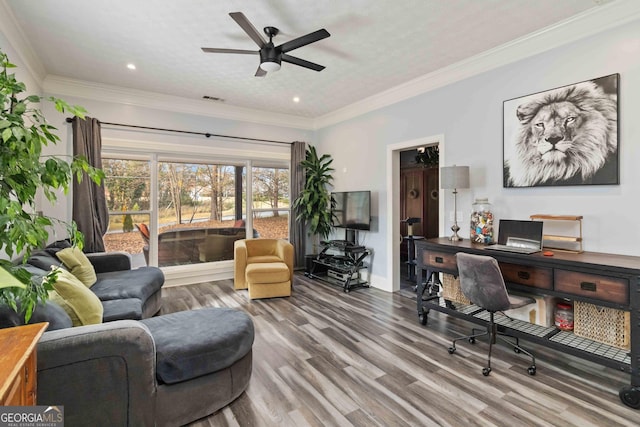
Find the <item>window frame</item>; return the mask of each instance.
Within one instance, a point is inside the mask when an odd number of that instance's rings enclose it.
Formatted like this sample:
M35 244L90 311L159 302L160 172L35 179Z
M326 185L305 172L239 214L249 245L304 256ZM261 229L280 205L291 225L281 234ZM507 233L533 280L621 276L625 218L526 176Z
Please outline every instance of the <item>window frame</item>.
M255 144L246 144L245 149L229 149L227 141L216 141L227 146L222 148L209 145L181 144L179 138L171 145L149 141L134 141L108 138L103 136L102 158L150 161L150 196L149 211L135 211L136 214L148 214L150 221L149 265L158 266L158 164L162 162L180 162L240 166L245 167L245 178L247 183L252 183L253 167L271 167L289 170L289 189L291 185L290 156L290 149L266 150L255 149ZM216 263L218 272L231 279L233 273L233 261L219 261L179 266L162 267L169 282L173 280L182 284L199 282L197 270L201 270L204 276L206 270L209 275L207 280L211 280L211 266ZM253 210L252 203L245 203L246 211L242 213L247 230L253 230ZM243 196L248 202L253 200L253 185L245 185ZM279 210L291 214L291 200L288 208ZM252 236L251 232L246 236Z

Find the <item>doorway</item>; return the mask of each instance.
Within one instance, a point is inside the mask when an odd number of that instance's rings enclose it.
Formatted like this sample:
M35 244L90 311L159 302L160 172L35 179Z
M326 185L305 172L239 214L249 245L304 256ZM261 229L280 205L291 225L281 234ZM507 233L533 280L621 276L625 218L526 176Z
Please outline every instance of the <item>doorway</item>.
M400 248L400 289L413 287L416 283L415 272L415 241L439 237L439 219L438 215L439 199L439 144L415 148L400 152L400 233L402 240Z
M438 146L439 152L439 163L444 165L444 135L436 135L428 137L412 140L390 145L387 148L387 192L389 199L387 206L387 240L391 248L387 262L387 271L391 284L390 291L395 292L400 290L402 269L408 267L401 260L401 247L406 244L401 229L402 220L407 220L402 217L403 212L401 208L401 157L403 152L421 149L425 147ZM437 235L444 235L444 223L443 219L444 205L444 197L438 197L437 204Z

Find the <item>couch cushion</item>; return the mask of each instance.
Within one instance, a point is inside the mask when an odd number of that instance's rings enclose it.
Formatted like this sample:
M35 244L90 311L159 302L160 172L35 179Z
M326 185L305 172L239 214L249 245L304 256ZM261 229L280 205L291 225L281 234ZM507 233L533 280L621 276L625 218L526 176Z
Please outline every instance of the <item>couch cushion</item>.
M89 288L95 283L97 279L95 271L93 266L85 254L78 247L72 247L70 248L66 248L61 250L56 253L57 258L60 259L70 272L84 284Z
M57 279L53 284L54 290L49 292L50 299L64 309L72 320L73 326L80 326L94 324L98 324L102 322L103 310L102 304L95 294L90 290L71 273L63 269L59 269Z
M152 295L160 289L164 283L164 276L161 270L155 267L142 267L132 270L125 270L100 273L97 275L98 281L91 287L91 291L95 293L101 301L119 299L136 298L144 302Z
M51 271L51 266L58 267L62 266L62 262L58 258L51 254L43 250L44 251L39 251L33 252L29 258L28 257L27 263L31 265L47 272Z
M257 256L248 256L247 259L247 264L258 263L267 263L282 262L283 260L276 255L259 255Z
M59 305L52 301L47 301L45 304L39 303L33 313L31 318L28 323L31 324L35 323L48 322L49 324L47 331L70 328L73 326L72 320L65 310Z
M158 380L164 383L173 384L225 369L246 355L251 349L254 339L254 329L252 321L247 314L241 311L228 308L205 308L197 310L179 312L141 320L149 329L155 341L157 353L156 369Z
M142 300L135 298L129 298L127 299L121 299L101 301L104 309L103 314L103 320L104 322L129 319L134 320L139 320L143 318Z
M34 310L28 323L31 324L45 322L49 322L48 331L73 327L71 319L65 311L57 304L51 301L45 303L39 303ZM16 312L6 305L0 305L0 328L19 326L24 325L24 315Z

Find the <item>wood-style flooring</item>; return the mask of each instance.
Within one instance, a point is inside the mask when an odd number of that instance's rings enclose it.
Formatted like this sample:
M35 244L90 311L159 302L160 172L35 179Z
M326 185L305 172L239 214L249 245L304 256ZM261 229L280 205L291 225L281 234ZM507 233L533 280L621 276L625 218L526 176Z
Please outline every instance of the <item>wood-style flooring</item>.
M485 377L481 374L489 344L481 339L474 346L463 340L454 356L447 353L451 337L469 332L471 324L431 311L427 327L418 324L413 294L408 290L393 294L371 288L354 290L347 294L337 287L317 282L297 273L292 297L250 301L246 291L234 291L231 280L168 288L163 289L163 313L213 306L233 307L245 311L252 317L256 331L253 353L253 374L247 391L225 409L190 425L195 426L569 426L640 426L640 411L625 407L618 398L619 388L629 383L629 375L539 346L524 346L534 351L537 358L537 375L527 375L528 360L505 346L494 348L491 376Z

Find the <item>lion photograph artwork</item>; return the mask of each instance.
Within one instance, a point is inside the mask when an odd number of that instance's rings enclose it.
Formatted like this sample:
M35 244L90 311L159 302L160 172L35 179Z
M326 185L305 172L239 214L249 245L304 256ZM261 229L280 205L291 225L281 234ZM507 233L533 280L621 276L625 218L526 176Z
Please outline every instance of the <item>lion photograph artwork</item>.
M619 185L618 120L618 100L619 74L610 75L506 101L503 105L504 123L504 187L568 186L573 185Z

